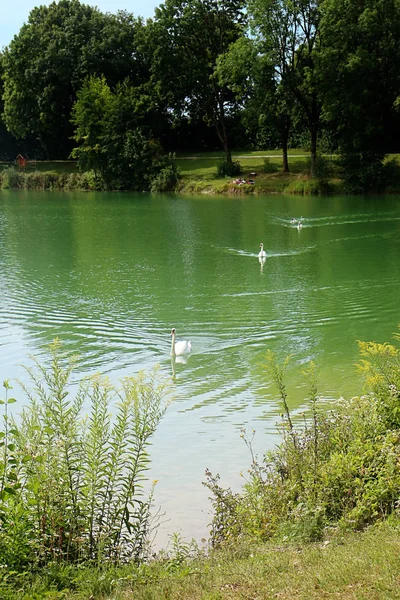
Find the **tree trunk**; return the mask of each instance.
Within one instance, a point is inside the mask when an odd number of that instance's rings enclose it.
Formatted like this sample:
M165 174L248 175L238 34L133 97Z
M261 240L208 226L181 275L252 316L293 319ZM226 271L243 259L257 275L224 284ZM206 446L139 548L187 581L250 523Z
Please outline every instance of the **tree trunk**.
M223 146L226 158L226 161L228 164L232 164L232 159L229 138L226 126L225 119L224 106L222 101L220 101L218 107L218 118L216 124L216 128L218 136Z
M289 166L288 159L288 141L291 123L289 118L287 118L284 123L282 131L282 150L283 168L283 172L290 172Z
M316 124L312 124L310 127L310 132L311 152L310 175L312 178L316 177L317 165L317 132L318 128Z

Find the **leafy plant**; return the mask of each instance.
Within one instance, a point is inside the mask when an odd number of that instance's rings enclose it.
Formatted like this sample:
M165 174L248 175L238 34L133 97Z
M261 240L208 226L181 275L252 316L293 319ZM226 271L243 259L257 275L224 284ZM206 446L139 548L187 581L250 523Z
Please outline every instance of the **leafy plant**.
M93 561L98 564L132 559L138 561L146 555L153 493L145 493L146 473L150 461L148 451L150 439L166 409L163 399L166 388L156 370L146 378L143 374L123 380L118 389L98 375L83 381L72 397L70 379L73 363L66 363L57 340L50 348L50 366L44 366L35 360L33 368L27 368L32 387L23 386L29 401L21 416L20 424L9 427L10 420L6 411L4 419L1 497L0 562L20 568L24 565ZM13 399L6 399L6 407Z
M240 162L236 161L219 161L217 165L217 177L233 176L240 175L242 171L241 167Z
M257 460L251 451L253 461L242 494L233 494L219 485L218 477L208 473L207 485L212 492L215 513L211 533L212 544L216 545L245 536L261 538L275 537L300 541L321 539L326 527L359 528L386 517L398 509L400 486L400 352L394 345L360 342L361 361L360 366L370 392L363 396L337 402L327 410L320 410L314 364L304 372L309 384L309 409L303 428L299 427L289 411L284 375L288 362L281 365L272 353L267 354L266 371L277 387L282 408L282 442L278 448L265 454L262 460ZM245 441L251 450L251 442L244 436Z

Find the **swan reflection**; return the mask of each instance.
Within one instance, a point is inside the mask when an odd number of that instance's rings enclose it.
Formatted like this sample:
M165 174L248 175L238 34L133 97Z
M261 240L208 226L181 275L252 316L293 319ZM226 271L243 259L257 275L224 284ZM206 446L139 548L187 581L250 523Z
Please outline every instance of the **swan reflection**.
M171 355L171 363L172 377L174 381L176 378L176 364L186 364L189 357L190 356L179 356Z

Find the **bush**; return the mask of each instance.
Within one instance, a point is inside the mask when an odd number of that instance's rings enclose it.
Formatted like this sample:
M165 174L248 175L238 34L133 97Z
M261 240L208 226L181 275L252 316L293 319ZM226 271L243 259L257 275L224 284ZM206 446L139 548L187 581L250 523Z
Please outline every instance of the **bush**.
M385 156L379 153L367 152L359 152L340 156L337 162L342 175L345 190L350 193L360 194L380 192L384 191L389 187L399 182L400 178L400 168L396 160L385 161Z
M212 543L216 545L245 536L261 538L275 537L305 541L321 539L327 527L335 527L357 529L384 518L399 509L400 487L400 350L390 344L360 343L362 361L360 367L372 392L367 395L337 402L331 410L320 410L313 364L306 372L310 388L310 403L306 425L301 429L295 427L288 407L284 375L287 364L280 366L271 352L267 356L267 371L278 389L283 415L281 427L283 441L277 449L267 453L261 462L253 458L248 480L240 495L221 489L217 479L210 474L206 484L212 492L215 513L212 530ZM252 453L251 442L244 434L244 438Z
M12 167L3 170L1 178L1 185L2 189L20 189L24 187L23 181L24 183L23 173L20 172Z
M230 161L232 162L225 161L221 161L217 163L217 177L221 177L230 176L228 177L239 175L243 172L239 161Z
M146 555L152 493L147 497L143 490L149 460L148 449L151 437L165 411L163 400L165 388L155 372L147 379L142 375L124 379L120 388L115 388L106 380L96 376L82 382L73 398L70 392L71 367L60 354L59 344L55 342L50 349L51 363L47 368L36 362L33 369L27 369L33 386L29 389L23 386L29 401L17 426L7 413L9 404L16 401L8 397L10 386L5 381L4 426L0 436L0 563L17 570L56 563L79 563L86 561L116 563L127 559L139 561ZM83 407L87 416L82 416Z
M151 188L150 188L152 192L164 192L173 191L179 181L180 177L180 172L175 164L169 164L160 171L151 181Z

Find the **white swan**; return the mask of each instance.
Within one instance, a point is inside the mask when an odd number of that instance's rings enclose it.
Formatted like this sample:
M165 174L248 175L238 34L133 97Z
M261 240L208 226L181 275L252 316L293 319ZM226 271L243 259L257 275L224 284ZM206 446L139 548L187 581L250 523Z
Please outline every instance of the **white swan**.
M171 331L172 340L171 345L171 356L178 356L187 354L191 352L191 341L181 340L183 341L176 341L176 330L174 327Z
M267 255L264 249L263 244L264 243L260 243L260 251L258 255L259 259L265 259Z

